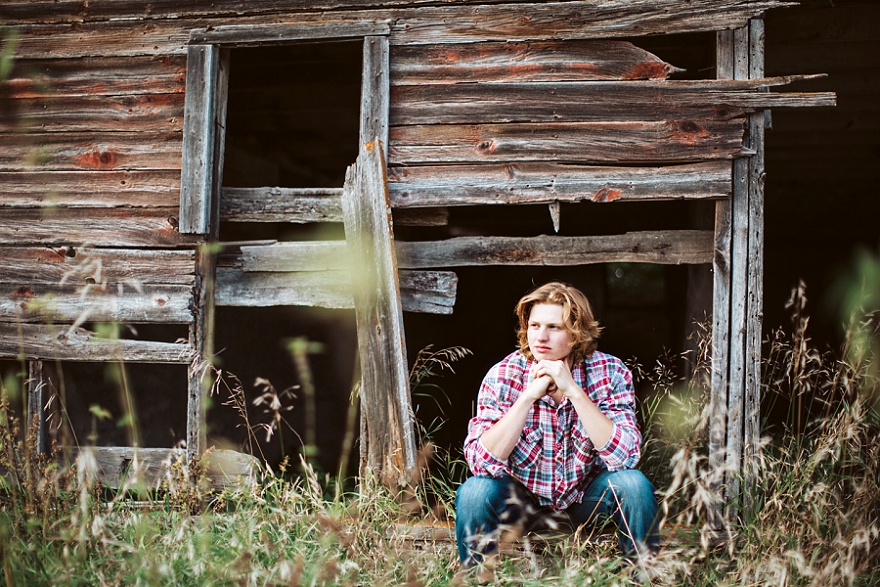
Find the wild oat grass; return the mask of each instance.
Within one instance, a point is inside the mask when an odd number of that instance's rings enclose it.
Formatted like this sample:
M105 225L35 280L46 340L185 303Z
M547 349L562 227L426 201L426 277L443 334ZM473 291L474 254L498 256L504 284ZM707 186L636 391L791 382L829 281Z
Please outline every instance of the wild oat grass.
M784 585L876 585L880 574L877 550L880 527L880 427L877 353L865 351L865 335L877 345L877 315L869 314L852 327L852 338L837 357L811 347L802 291L789 302L795 320L792 335L776 332L770 336L762 389L768 401L790 406L790 417L768 432L756 457L749 461L742 478L743 496L721 504L711 490L714 477L707 458L705 362L684 382L661 361L641 375L654 381L655 394L641 407L646 435L644 470L661 490L664 545L654 558L631 564L619 558L612 541L593 541L572 537L548 546L524 538L518 554L499 558L491 569L493 585L633 585L637 578L653 585ZM298 463L299 477L265 472L257 484L206 495L187 475L190 469L178 462L159 490L132 481L114 492L96 482L95 463L86 449L70 467L59 465L58 454L37 456L9 406L13 379L4 383L0 405L0 559L5 585L466 585L489 575L461 576L451 544L414 543L399 532L399 523L450 519L455 482L464 472L454 454L422 452L422 473L413 475L414 488L396 494L369 479L361 479L358 493L331 492L305 460ZM720 525L710 523L712 509L725 506L729 515ZM444 474L432 474L428 458L443 462Z

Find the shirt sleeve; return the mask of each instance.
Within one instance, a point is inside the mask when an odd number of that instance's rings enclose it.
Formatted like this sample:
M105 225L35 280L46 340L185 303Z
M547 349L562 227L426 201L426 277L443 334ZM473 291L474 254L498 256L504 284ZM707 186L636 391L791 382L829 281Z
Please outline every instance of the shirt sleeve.
M475 416L470 421L468 425L468 432L464 445L464 455L473 475L496 477L509 474L508 463L503 460L499 459L486 448L481 439L482 434L496 423L509 409L510 403L502 400L502 390L507 383L503 381L499 374L504 370L497 365L485 376L479 391Z
M611 436L604 446L596 447L597 453L609 471L634 468L640 459L641 434L637 426L635 407L635 394L630 371L618 358L606 365L606 373L608 384L605 392L598 398L597 405L601 412L612 421L613 426Z

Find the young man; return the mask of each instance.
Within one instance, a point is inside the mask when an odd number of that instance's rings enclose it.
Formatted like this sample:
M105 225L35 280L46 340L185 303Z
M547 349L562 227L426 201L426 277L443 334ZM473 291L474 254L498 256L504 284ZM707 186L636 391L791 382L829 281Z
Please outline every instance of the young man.
M494 366L485 377L479 391L476 415L469 422L464 454L473 474L458 490L456 501L456 534L460 559L465 569L479 563L484 555L496 550L499 527L520 525L526 530L546 527L548 519L562 520L576 527L610 516L617 525L620 548L627 556L655 548L657 504L652 484L635 468L640 456L641 435L636 425L635 400L631 374L620 359L596 350L600 329L585 295L574 287L557 282L545 284L522 298L517 305L519 349Z

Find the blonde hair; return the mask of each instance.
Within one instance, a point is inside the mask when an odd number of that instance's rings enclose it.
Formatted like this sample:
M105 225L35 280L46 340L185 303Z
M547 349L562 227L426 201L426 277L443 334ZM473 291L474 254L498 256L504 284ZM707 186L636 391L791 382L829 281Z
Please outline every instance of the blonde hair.
M552 304L561 306L563 310L563 324L573 340L570 355L573 365L589 358L597 347L597 340L602 329L594 316L588 299L581 291L574 287L560 282L550 282L534 290L520 299L515 310L519 320L519 327L517 333L519 349L528 360L535 360L528 345L528 323L532 307L538 304Z

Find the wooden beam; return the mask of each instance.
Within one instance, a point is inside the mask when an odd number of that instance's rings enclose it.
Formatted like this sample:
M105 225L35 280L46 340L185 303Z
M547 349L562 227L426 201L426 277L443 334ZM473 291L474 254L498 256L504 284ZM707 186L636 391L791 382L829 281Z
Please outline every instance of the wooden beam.
M388 35L390 31L389 23L384 20L373 19L369 20L337 22L320 22L289 24L267 24L257 27L249 25L222 25L196 29L190 33L190 44L212 44L230 47L242 47L285 43L306 40L323 40L357 38L373 35Z
M584 237L539 236L535 237L461 237L438 241L394 241L399 268L406 269L494 265L527 265L566 266L616 262L633 262L671 264L694 264L711 263L713 256L713 236L711 231L680 230L672 231L637 232L615 235ZM229 254L222 263L245 272L280 272L345 271L349 261L348 245L341 241L322 241L252 246L242 246L240 254Z
M837 101L833 92L799 92L773 93L759 92L758 88L787 83L791 77L765 80L724 81L708 80L577 82L487 83L399 86L391 87L391 126L415 124L457 124L523 122L564 122L674 120L723 120L742 115L747 112L767 108L833 106Z
M333 271L245 272L237 268L217 267L216 304L220 306L259 307L286 306L305 306L344 309L354 308L352 293L351 276L348 270ZM454 273L446 271L414 271L400 270L399 275L402 307L404 311L437 314L453 314L458 280Z
M722 199L730 196L731 162L721 160L695 164L654 167L611 167L538 163L394 167L388 170L392 206L396 208L496 204L548 204L554 201L567 202L591 201L596 202L707 199Z
M0 283L0 322L69 323L85 321L94 322L116 322L126 324L150 323L187 324L193 321L192 306L193 301L192 288L188 286L145 286L114 289L85 286L49 286L31 283L22 286Z
M197 239L192 236L180 234L177 229L177 208L157 208L153 209L131 208L57 208L48 207L32 209L6 209L0 216L0 245L21 245L32 244L65 246L86 244L98 247L132 247L136 246L157 248L194 245Z
M216 119L216 97L220 76L220 49L211 45L195 45L188 48L186 101L184 116L184 132L180 195L180 232L187 234L207 234L209 230L215 169L214 159L217 125L226 123Z
M46 453L46 420L44 408L49 394L49 383L44 374L43 361L28 361L28 378L26 383L27 397L27 408L26 431L34 430L34 443L33 448L36 453Z
M370 141L378 140L384 149L388 144L390 92L389 42L387 36L372 36L364 38L363 53L359 142L365 144Z
M285 188L273 187L251 188L237 188L223 187L220 205L220 216L222 221L237 222L278 222L301 223L324 222L342 222L341 200L342 188Z
M729 159L746 154L743 148L744 121L740 118L722 121L694 119L632 122L520 123L495 124L411 125L393 127L390 132L389 165L413 165L462 163L544 161L609 164L678 162L717 159Z
M285 26L338 23L342 25L377 19L376 9L356 10L364 6L361 0L345 2L298 0L281 4L272 0L210 2L202 0L184 5L172 0L159 0L146 11L143 4L126 2L92 3L85 9L81 0L38 0L35 5L23 0L5 0L3 7L5 22L22 31L17 58L71 57L121 55L127 56L185 54L191 31L228 22L227 17L234 17L236 25L256 29L277 24L282 14ZM745 26L748 20L770 9L791 4L774 0L747 2L740 0L693 0L685 4L678 0L658 0L649 4L620 0L602 2L574 1L474 5L468 0L456 0L457 6L430 6L435 0L393 0L382 4L381 17L392 21L391 38L395 44L421 44L487 41L524 41L566 38L619 38L643 35L714 31ZM206 16L219 18L206 22Z
M67 133L42 132L36 133L11 134L4 136L4 148L0 153L0 171L27 171L32 173L42 171L92 171L123 170L179 170L182 135L177 132L107 132L98 134L85 132ZM124 190L127 184L116 184L117 190ZM46 173L42 177L51 178L52 174ZM47 186L41 185L45 192ZM179 178L179 173L173 174Z
M180 171L34 171L0 172L0 208L32 208L36 207L53 208L156 208L167 209L179 206ZM87 159L100 161L106 150L97 146L97 150L82 153ZM34 157L40 157L40 148L34 145ZM179 212L173 210L175 220ZM138 137L138 133L131 133L133 137ZM22 168L26 169L28 165L23 163ZM3 210L2 215L6 215L7 211ZM16 164L9 162L10 167Z
M95 248L64 245L56 247L35 247L13 246L3 247L0 257L0 282L17 289L22 297L29 297L64 292L66 287L72 288L72 293L85 295L91 292L120 295L137 292L138 288L152 286L193 286L195 254L193 250Z
M392 51L391 70L391 84L396 85L433 84L471 82L508 82L664 79L679 69L627 41L601 40L566 40L523 42L494 42L429 45L395 46Z
M182 490L188 481L184 479L175 479L172 465L179 462L186 466L186 452L181 449L121 447L65 447L62 452L69 455L73 461L83 452L88 452L94 458L97 465L97 479L108 487L119 488L135 481L156 489L162 488L165 483L179 483ZM215 449L208 455L204 464L209 489L219 491L225 488L252 484L256 483L260 467L259 461L251 455L227 449Z
M0 326L0 358L23 358L29 360L52 360L97 362L114 361L145 363L190 363L194 350L187 344L125 339L100 338L84 328L22 323L17 324L2 322Z
M343 199L346 239L349 245L354 302L356 311L361 372L361 407L366 436L362 436L361 475L372 472L386 485L397 487L405 482L406 475L416 464L415 439L408 381L408 369L393 232L382 145L377 138L374 142L364 144L356 163L347 170Z

